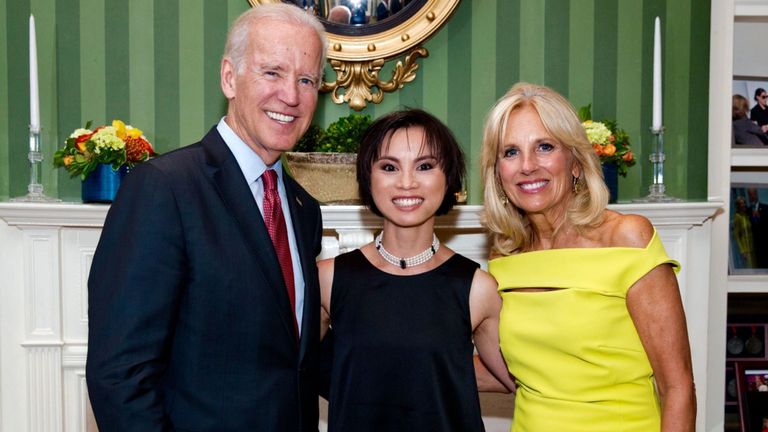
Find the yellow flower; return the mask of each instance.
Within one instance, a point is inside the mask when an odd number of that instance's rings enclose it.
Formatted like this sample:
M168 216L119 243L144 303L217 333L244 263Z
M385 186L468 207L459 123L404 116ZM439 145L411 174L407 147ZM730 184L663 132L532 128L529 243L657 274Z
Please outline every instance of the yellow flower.
M126 127L124 123L120 120L116 119L112 121L112 127L114 128L115 132L115 133L119 138L124 139L126 135Z
M129 125L125 125L125 123L120 120L114 119L111 125L115 128L116 134L119 138L125 141L128 138L136 138L140 137L143 133L140 129L133 127Z
M596 144L605 145L609 143L612 133L604 123L588 120L582 123L586 133L588 139L591 144Z
M91 139L95 144L94 152L100 153L101 149L108 148L114 150L119 150L125 147L124 141L117 136L116 127L107 126L97 131Z

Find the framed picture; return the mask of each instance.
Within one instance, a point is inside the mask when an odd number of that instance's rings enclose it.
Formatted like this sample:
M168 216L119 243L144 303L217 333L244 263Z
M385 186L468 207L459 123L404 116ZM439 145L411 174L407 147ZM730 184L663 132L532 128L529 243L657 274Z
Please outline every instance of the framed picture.
M768 432L768 361L735 361L734 365L737 381L737 396L741 427L741 432Z
M758 274L768 274L768 181L764 182L759 182L732 183L730 198L730 238L729 273L733 275Z
M762 79L750 79L740 76L734 76L732 82L732 91L734 95L741 95L749 101L749 108L751 109L754 105L758 103L755 99L755 95L760 88L768 90L768 80Z
M768 124L768 87L768 81L760 80L737 79L740 77L734 77L732 84L733 97L732 102L732 147L736 149L751 148L762 148L768 146L768 135L762 126Z

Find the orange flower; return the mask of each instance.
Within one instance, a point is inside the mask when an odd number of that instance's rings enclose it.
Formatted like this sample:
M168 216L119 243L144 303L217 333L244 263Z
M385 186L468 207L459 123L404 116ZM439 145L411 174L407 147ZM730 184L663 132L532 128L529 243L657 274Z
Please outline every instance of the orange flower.
M633 154L631 150L628 150L622 157L622 158L624 161L629 162L633 161Z
M602 146L599 144L593 144L593 148L595 152L598 157L603 155L603 146Z
M603 147L603 154L607 156L611 156L615 154L616 150L616 149L615 145L609 143Z
M91 133L81 135L76 138L76 142L75 144L77 148L80 152L85 152L86 150L86 142L92 137L95 132L91 132Z
M155 155L154 150L149 142L142 137L131 137L129 134L124 140L126 144L126 159L130 162L138 162L143 161L149 157Z
M63 162L65 167L70 165L74 160L74 156L68 155L63 158Z

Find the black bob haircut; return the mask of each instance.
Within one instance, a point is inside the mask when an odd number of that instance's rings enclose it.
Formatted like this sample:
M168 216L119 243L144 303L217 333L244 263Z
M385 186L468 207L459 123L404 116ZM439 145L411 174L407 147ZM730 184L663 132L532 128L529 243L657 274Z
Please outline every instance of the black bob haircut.
M766 90L762 88L757 88L755 91L753 99L756 101L757 101L759 96L766 92Z
M464 155L454 135L449 128L438 119L424 110L407 108L384 115L375 120L366 131L362 139L357 159L357 179L359 187L359 192L362 203L378 216L384 216L376 206L371 193L371 174L373 165L379 158L381 154L389 145L392 136L395 131L412 127L421 127L424 131L425 141L420 144L423 150L429 151L437 160L439 166L446 178L446 191L442 202L435 215L444 215L455 205L456 201L455 193L460 192L466 171Z

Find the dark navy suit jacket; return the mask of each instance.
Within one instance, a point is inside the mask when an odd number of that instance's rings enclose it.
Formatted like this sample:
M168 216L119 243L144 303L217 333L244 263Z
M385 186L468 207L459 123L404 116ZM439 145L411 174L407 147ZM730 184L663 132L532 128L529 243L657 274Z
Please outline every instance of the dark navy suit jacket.
M320 251L322 225L319 204L286 174L284 181L305 282L302 336L297 342L288 298L278 261L256 202L232 153L214 127L200 142L139 165L126 177L109 212L93 261L89 281L89 341L86 377L94 413L101 431L214 431L305 432L318 430L318 397L316 367L319 345L319 290L315 260Z

